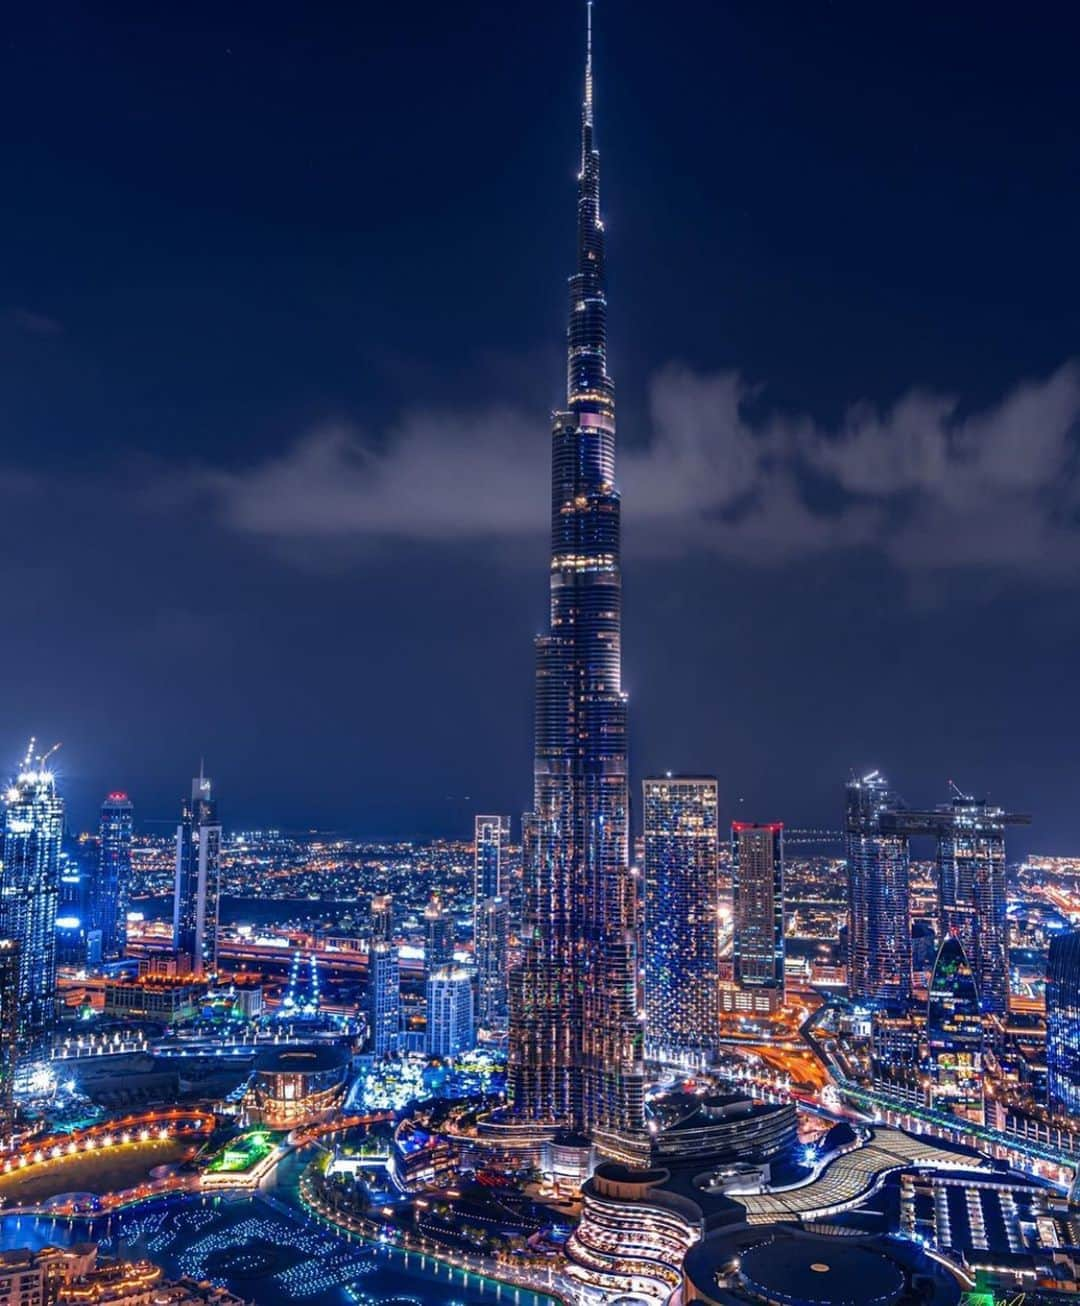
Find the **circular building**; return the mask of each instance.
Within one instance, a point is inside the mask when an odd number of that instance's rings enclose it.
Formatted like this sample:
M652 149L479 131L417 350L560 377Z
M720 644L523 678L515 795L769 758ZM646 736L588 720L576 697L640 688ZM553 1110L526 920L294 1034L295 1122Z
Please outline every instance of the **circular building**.
M905 1288L905 1276L899 1265L881 1252L867 1247L846 1245L842 1238L835 1237L828 1241L772 1240L752 1248L742 1255L737 1277L747 1294L758 1301L786 1306L892 1306L901 1299Z
M340 1107L344 1102L349 1077L350 1056L345 1048L330 1043L272 1048L260 1054L244 1103L248 1121L277 1129L288 1129L317 1121Z

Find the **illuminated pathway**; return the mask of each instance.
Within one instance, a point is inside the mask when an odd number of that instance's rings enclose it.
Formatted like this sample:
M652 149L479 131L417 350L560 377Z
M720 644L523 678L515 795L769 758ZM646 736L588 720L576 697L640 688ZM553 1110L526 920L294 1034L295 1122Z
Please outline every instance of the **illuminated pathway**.
M209 1138L215 1126L215 1118L212 1113L196 1110L173 1110L169 1111L154 1111L127 1116L84 1129L33 1140L12 1151L0 1153L0 1174L23 1170L67 1156L174 1138L197 1137Z

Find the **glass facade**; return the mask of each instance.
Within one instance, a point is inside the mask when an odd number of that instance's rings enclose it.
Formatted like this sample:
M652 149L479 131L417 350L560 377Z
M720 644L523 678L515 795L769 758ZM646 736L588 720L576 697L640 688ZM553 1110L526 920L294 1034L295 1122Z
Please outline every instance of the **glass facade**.
M634 909L628 862L627 704L621 685L620 497L615 485L615 390L607 370L604 232L599 203L600 158L594 143L593 76L590 5L577 210L577 269L570 279L566 408L553 419L549 632L537 639L533 829L526 877L523 964L513 983L508 1079L513 1110L524 1120L591 1130L600 1147L606 1137L640 1135L644 1126L643 1031L639 1011Z
M982 800L959 796L942 813L949 817L938 837L938 857L942 939L952 932L959 938L976 979L984 1012L1005 1013L1008 1005L1008 953L1006 911L1005 813Z
M133 805L125 793L115 792L108 795L101 807L99 857L91 907L91 929L100 930L101 960L112 960L123 956L126 945L126 928L131 872L131 849L133 830Z
M377 941L372 943L369 953L368 1000L369 1049L378 1057L399 1050L401 1021L400 963L397 949L392 943Z
M5 794L2 868L0 872L0 937L17 943L18 969L16 1028L18 1055L31 1057L43 1054L56 1019L57 987L56 927L60 886L59 865L65 806L56 789L55 775L45 767L43 759L32 759L33 743L21 770Z
M453 922L438 896L433 896L425 909L424 916L425 942L425 969L428 973L453 963L454 942L453 937Z
M213 798L211 780L201 775L193 780L190 801L184 802L180 823L177 829L173 935L174 948L178 961L188 966L194 976L217 972L217 962L222 829L217 816L217 805Z
M933 969L927 1009L927 1037L930 1077L930 1105L981 1123L984 1119L983 1076L984 1031L977 982L960 941L955 935L943 940Z
M644 780L644 947L646 1027L651 1054L666 1059L696 1058L715 1046L718 1023L719 947L718 788L716 779L705 777L663 777Z
M1056 935L1050 942L1046 991L1048 1096L1051 1107L1062 1108L1073 1115L1080 1115L1080 930L1073 930Z
M785 985L783 824L754 824L738 822L732 825L733 938L734 979L743 987L777 989L782 1002Z
M457 1057L473 1048L473 1004L472 981L469 971L458 967L446 967L432 973L427 980L426 992L427 1004L427 1030L425 1048L429 1055L445 1059Z
M0 937L0 1140L6 1141L10 1138L14 1123L14 1089L17 1058L19 975L19 946L14 939Z
M878 771L847 784L845 831L848 874L848 978L852 1000L904 1005L912 993L912 965L910 920L910 868L908 836L887 829L888 820L898 801Z
M494 896L480 902L475 922L476 1014L477 1025L491 1035L506 1035L508 1019L508 967L509 915L507 898Z
M475 817L474 852L474 910L483 900L503 895L505 886L503 882L504 858L510 837L510 816L484 816Z

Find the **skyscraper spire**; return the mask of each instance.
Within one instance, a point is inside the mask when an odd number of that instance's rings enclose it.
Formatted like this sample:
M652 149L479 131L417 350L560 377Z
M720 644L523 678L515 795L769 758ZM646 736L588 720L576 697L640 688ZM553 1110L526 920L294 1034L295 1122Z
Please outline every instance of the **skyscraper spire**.
M592 49L592 22L593 0L587 0L587 31L585 85L584 118L586 125L591 127L593 123L593 72Z

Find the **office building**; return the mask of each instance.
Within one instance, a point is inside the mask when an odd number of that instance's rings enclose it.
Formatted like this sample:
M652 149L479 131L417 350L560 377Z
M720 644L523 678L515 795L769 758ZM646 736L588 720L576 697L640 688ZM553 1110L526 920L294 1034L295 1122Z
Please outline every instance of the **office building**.
M427 1011L427 1029L425 1048L428 1055L448 1060L469 1051L474 1045L472 980L468 971L460 967L449 966L433 972L428 978L426 989Z
M179 964L190 969L191 974L197 977L217 972L222 831L210 779L201 774L192 781L191 799L184 802L176 839L176 866L174 888L174 950Z
M19 971L18 943L13 939L0 938L0 1145L10 1138L14 1124L14 1088L17 1059Z
M664 777L646 778L643 788L644 812L644 946L646 1033L651 1055L671 1060L698 1059L714 1047L718 1028L719 933L718 817L718 785L713 777Z
M438 895L433 895L424 911L425 952L424 961L427 974L453 963L454 944L453 933L453 920L444 907Z
M735 982L743 988L762 990L773 996L773 1009L783 1004L785 991L783 824L755 824L737 822L732 825L733 945L733 970Z
M131 875L131 850L133 834L133 806L127 794L116 791L108 794L101 807L97 874L94 880L90 917L90 929L100 931L100 960L110 961L123 957L126 945L126 935Z
M929 1060L929 1084L930 1104L937 1109L947 1111L980 1124L984 1122L983 1063L984 1030L977 983L961 943L955 935L949 935L942 943L933 970L928 1000L926 1029Z
M100 959L100 934L92 928L90 912L94 889L94 873L91 868L96 860L95 851L65 833L62 838L58 864L59 896L56 923L56 954L58 967L82 969Z
M1050 942L1046 991L1047 1047L1047 1086L1050 1107L1080 1117L1080 930L1073 929L1055 936Z
M475 819L474 832L474 874L473 895L474 907L484 900L503 895L506 852L510 837L510 816L477 815Z
M909 840L905 834L889 830L887 818L899 803L883 777L876 771L847 785L845 831L848 877L848 970L850 995L854 1001L903 1005L912 997L912 967L910 920L910 869Z
M501 896L484 899L478 906L475 924L476 1010L477 1027L491 1036L505 1036L508 1018L508 930L509 912L507 899Z
M372 897L370 916L370 934L372 942L392 943L394 938L393 923L393 901L390 894L379 894Z
M55 776L47 766L48 757L34 758L32 741L21 770L9 787L4 798L2 860L0 871L0 937L17 943L18 969L17 1044L20 1057L34 1057L44 1054L57 1017L57 986L56 927L59 901L59 864L65 804L57 792Z
M594 137L594 95L590 5L577 203L577 268L570 280L566 408L553 418L549 630L536 641L536 685L533 849L526 875L523 963L513 982L508 1084L511 1108L520 1123L587 1130L601 1152L629 1156L644 1134L643 1032L639 1009L636 933L628 860L627 702L621 684L620 496L615 483L615 390L607 369L604 231L599 202L600 163Z
M378 1057L401 1050L401 994L399 958L397 948L390 942L374 941L369 952L368 995L367 1012L370 1050Z

